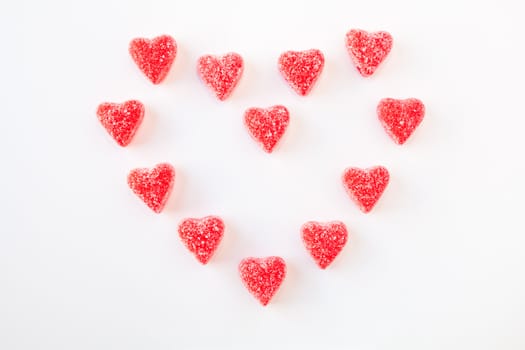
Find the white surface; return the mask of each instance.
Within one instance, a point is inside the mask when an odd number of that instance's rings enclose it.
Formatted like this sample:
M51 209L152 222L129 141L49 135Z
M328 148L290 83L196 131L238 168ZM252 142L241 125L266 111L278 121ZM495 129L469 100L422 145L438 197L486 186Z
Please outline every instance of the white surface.
M525 228L523 222L524 140L523 86L525 58L523 40L525 28L517 1L498 1L489 6L476 2L439 1L433 5L418 1L323 1L314 6L306 2L264 1L257 4L221 0L208 5L195 1L88 1L75 5L65 1L32 1L3 3L0 17L2 29L2 131L0 153L3 165L0 234L0 349L255 349L281 346L326 349L525 349ZM136 36L153 36L164 33L173 34L179 45L179 54L165 83L154 87L140 74L127 53L128 42ZM288 277L270 305L263 309L241 284L235 267L243 256L281 255L288 263ZM327 271L318 270L299 241L299 227L307 220L343 220L351 231L350 243ZM174 192L161 216L154 214L127 189L125 178L131 168L149 165L168 160L178 171ZM383 131L374 113L377 100L386 97L420 97L427 106L427 117L405 146L395 145ZM220 104L196 77L195 63L200 54L238 51L246 61L244 76L229 100ZM221 214L228 225L224 241L208 266L200 266L179 241L175 228L182 217ZM360 78L344 48L344 33L351 28L391 31L395 41L391 55L373 78ZM361 214L344 192L339 177L346 166L387 165L393 179L377 207L370 215ZM148 107L144 123L129 148L119 148L96 121L95 110L99 102L140 98ZM291 112L291 126L273 155L264 154L245 132L241 117L246 107L284 103ZM327 58L324 71L310 96L300 99L283 81L276 69L277 56L285 50L320 48Z

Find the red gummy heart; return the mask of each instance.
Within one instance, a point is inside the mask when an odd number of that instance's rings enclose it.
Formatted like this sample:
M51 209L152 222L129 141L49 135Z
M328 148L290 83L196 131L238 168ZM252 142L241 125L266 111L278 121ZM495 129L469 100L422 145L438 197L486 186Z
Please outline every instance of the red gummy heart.
M285 106L277 105L266 109L260 108L251 108L246 111L244 116L245 120L245 124L253 138L262 145L263 149L270 154L283 135L289 123L289 113Z
M231 93L237 84L242 75L243 69L243 61L240 55L232 52L221 56L206 55L199 58L198 63L198 74L207 86L212 89L219 100L225 100Z
M316 49L310 49L312 50L300 51L288 51L280 55L278 63L279 70L285 79L289 84L299 95L306 96L310 91L321 73L324 66L324 57L321 51Z
M175 58L177 53L177 45L175 40L169 35L162 35L152 39L140 38L133 39L129 46L129 52L133 59L140 69L149 79L154 84L158 84L162 82L168 73Z
M266 306L271 299L275 295L286 275L286 265L283 259L279 257L273 256L272 257L260 258L246 258L241 261L239 265L239 271L241 279L248 290L254 297L258 299L263 306Z
M303 242L306 248L321 269L325 269L329 265L330 265L343 248L347 242L348 234L346 227L343 222L337 221L322 223L312 221L304 224L301 229Z
M219 217L213 216L208 216L200 219L194 218L187 218L180 223L178 229L179 235L183 242L190 252L192 252L202 264L206 264L211 258L219 244L223 236L224 230L224 223Z
M420 100L413 98L402 100L389 98L385 98L380 101L377 107L377 114L385 130L396 143L401 145L406 141L421 122L425 114L425 106Z
M142 121L144 115L145 109L143 104L136 100L131 100L120 104L118 103L103 103L98 106L97 113L98 119L107 131L115 140L120 146L124 147L128 145L131 141Z
M370 212L376 203L378 201L389 182L389 174L386 168L379 166L368 168L369 169L349 168L344 171L343 178L343 183L347 192L354 201L364 213Z
M363 30L353 29L346 34L346 47L358 71L363 77L367 77L373 74L389 53L393 44L393 37L387 32L381 31L379 32L369 33Z
M164 163L156 165L153 169L141 168L135 169L130 172L127 179L129 186L137 196L143 200L155 213L160 213L164 207L173 186L175 177L175 170L170 164Z

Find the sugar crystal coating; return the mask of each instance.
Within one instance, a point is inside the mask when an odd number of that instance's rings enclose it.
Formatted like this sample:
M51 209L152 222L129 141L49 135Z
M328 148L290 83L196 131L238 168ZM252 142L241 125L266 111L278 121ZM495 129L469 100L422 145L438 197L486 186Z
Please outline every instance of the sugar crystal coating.
M358 71L363 77L371 76L376 70L380 64L384 61L391 49L393 44L393 38L388 32L382 31L370 33L366 31L357 29L351 29L346 35L346 48Z
M348 168L344 171L343 178L343 184L346 190L349 195L364 213L370 212L381 196L389 182L389 171L384 167L378 166L366 169L354 168Z
M222 56L206 55L199 58L197 66L198 73L200 77L207 86L212 89L219 100L225 100L231 93L237 84L242 75L243 69L243 59L239 54L231 52Z
M131 100L123 103L114 103L106 102L99 105L97 109L97 117L107 131L120 146L124 147L128 145L131 141L142 121L145 111L144 105L139 101L135 100Z
M189 218L185 219L179 224L178 231L180 238L188 249L202 264L206 264L210 259L219 245L224 233L224 224L221 218L214 216L208 216L203 218Z
M306 96L310 91L320 75L324 66L324 57L321 51L316 49L310 49L312 50L300 51L288 51L284 53L279 57L278 64L279 70L285 79L294 90L301 96Z
M144 168L138 168L130 171L127 180L129 186L136 195L149 207L156 213L160 213L164 207L173 186L175 177L175 170L169 163L160 163L152 169Z
M168 73L177 54L177 45L175 40L169 35L162 35L152 39L140 38L133 39L129 46L129 53L139 68L153 84L160 84L164 79Z
M377 111L378 117L384 128L391 138L398 144L404 144L405 142L419 125L423 119L425 114L425 106L419 99L411 98L402 100L398 99L386 98L380 101L377 107Z
M259 300L262 305L266 306L278 290L286 275L286 265L283 259L279 257L273 256L272 257L260 258L254 258L252 257L243 259L239 265L239 270L240 276L245 286L252 295Z
M306 248L312 257L321 269L324 269L332 263L332 262L341 251L347 242L348 236L347 228L344 223L337 221L322 223L311 221L306 223L302 226L301 231L303 242Z
M246 127L251 135L263 148L266 152L271 153L283 135L289 123L289 113L285 106L277 105L267 108L251 108L246 111L244 117Z

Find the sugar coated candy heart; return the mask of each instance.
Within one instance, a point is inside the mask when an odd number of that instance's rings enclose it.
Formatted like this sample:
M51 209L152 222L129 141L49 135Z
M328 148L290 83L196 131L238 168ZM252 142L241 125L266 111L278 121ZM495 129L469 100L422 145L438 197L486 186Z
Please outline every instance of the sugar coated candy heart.
M175 175L175 170L170 164L164 163L156 165L153 169L143 168L134 169L130 172L127 179L129 186L135 194L145 202L147 206L151 208L154 212L159 213L162 211L169 196L174 183Z
M300 51L288 51L284 53L279 57L278 64L279 70L285 79L294 90L301 96L306 96L310 91L320 75L324 66L324 57L321 51L316 49L310 49L312 50Z
M358 71L363 77L371 76L385 59L391 50L393 43L393 38L388 32L382 31L370 33L366 31L357 29L351 29L346 35L346 45L348 52Z
M332 263L332 262L341 251L347 242L348 234L345 224L339 221L323 223L312 221L306 223L302 226L301 231L303 242L306 248L312 257L322 270L324 269Z
M168 73L177 54L177 45L175 40L169 35L162 35L152 39L140 38L133 39L129 46L129 53L139 68L148 78L153 84L158 84L162 82Z
M263 148L266 152L271 153L283 135L289 123L289 113L285 106L277 105L267 108L251 108L246 111L244 117L246 126L251 135Z
M423 119L425 114L425 106L419 99L411 98L402 100L400 99L385 98L380 101L377 107L377 111L378 117L384 128L390 137L398 144L404 144L405 142L419 125Z
M131 141L142 121L145 111L144 105L140 102L136 100L132 100L122 103L113 103L107 102L99 105L97 111L97 117L107 131L119 145L124 147L128 145Z
M352 168L348 168L344 171L343 178L343 183L346 190L349 195L364 213L370 212L381 196L389 182L389 173L385 167L379 166L368 168L369 169Z
M224 233L224 224L221 218L214 216L208 216L203 218L188 218L183 220L179 225L178 230L180 238L188 249L202 264L206 264L210 259L219 245Z
M236 86L243 73L243 59L239 54L231 52L222 56L206 55L199 58L197 68L199 76L208 87L213 90L219 100L225 100L231 93Z
M277 291L282 283L286 275L286 265L283 259L279 257L273 256L272 257L260 258L246 258L241 261L239 265L239 271L241 279L248 290L254 297L258 299L263 306L266 306Z

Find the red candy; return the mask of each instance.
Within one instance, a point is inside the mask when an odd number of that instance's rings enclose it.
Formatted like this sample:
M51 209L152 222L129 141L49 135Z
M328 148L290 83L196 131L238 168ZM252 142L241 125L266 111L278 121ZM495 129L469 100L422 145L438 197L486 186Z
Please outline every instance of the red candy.
M119 145L124 147L128 145L131 141L142 121L144 115L145 109L143 104L136 100L131 100L120 104L118 103L103 103L98 106L97 113L98 119L107 131L115 140Z
M200 219L194 218L189 218L184 220L179 224L178 231L181 239L190 252L192 252L195 256L202 264L206 264L211 258L219 244L223 236L224 230L224 223L219 217L213 216L208 216Z
M380 101L377 107L377 112L379 119L389 136L398 144L404 144L406 141L422 121L425 114L425 106L420 100L413 98L402 100L389 98L385 98Z
M258 299L263 306L266 306L271 299L275 295L286 275L286 265L283 259L279 257L273 256L272 257L260 258L247 258L242 260L239 265L239 271L241 279L248 290L254 297Z
M173 186L175 177L175 170L170 164L164 163L156 165L153 169L141 168L135 169L130 172L127 179L129 186L137 196L143 200L155 213L160 213L164 207Z
M231 52L221 56L206 55L199 58L198 63L198 74L206 85L213 90L219 100L225 100L231 93L236 86L243 72L243 59L239 54Z
M152 39L140 38L133 39L129 46L129 52L133 59L140 69L148 78L153 84L158 84L162 82L168 73L175 58L177 53L177 45L175 41L171 36L166 35L162 35Z
M260 108L251 108L246 111L244 116L245 120L245 124L253 138L260 144L266 152L271 153L276 145L283 135L289 123L289 113L285 106L277 105L266 109Z
M378 201L389 182L389 174L386 168L379 166L368 168L369 169L349 168L344 171L343 178L343 183L347 192L354 201L364 213L370 212L376 203Z
M285 79L294 90L301 96L306 96L310 91L321 73L324 66L324 57L321 51L316 49L312 49L305 51L287 51L280 56L278 62L279 70Z
M343 222L337 221L322 223L312 221L304 224L301 229L302 237L304 245L321 269L325 269L329 265L330 265L343 248L347 242L348 234L346 227Z
M381 31L379 32L369 33L363 30L353 29L346 34L346 47L358 71L364 78L372 75L384 60L392 48L393 42L392 36L387 32Z

